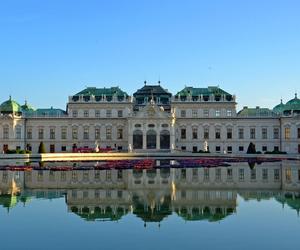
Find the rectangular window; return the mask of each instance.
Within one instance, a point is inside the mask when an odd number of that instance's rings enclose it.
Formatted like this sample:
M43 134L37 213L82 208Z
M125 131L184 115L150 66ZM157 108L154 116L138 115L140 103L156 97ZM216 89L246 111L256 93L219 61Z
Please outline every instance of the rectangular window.
M9 127L8 126L4 126L3 129L3 139L9 139Z
M229 168L227 170L227 180L232 180L233 178L233 170Z
M51 140L55 139L55 128L50 128L50 139L53 139Z
M279 169L274 169L274 181L279 181L280 179L280 173Z
M256 135L255 137L255 128L250 128L250 139L255 139Z
M61 180L62 182L66 181L66 171L61 171Z
M239 180L242 181L244 180L244 169L239 169Z
M78 111L77 110L73 110L72 113L72 117L76 118L78 115Z
M194 139L198 139L198 128L197 127L193 127L192 130L192 138Z
M106 130L106 138L107 140L111 140L112 138L112 128L111 127L107 127Z
M265 152L267 151L267 146L262 146L262 151Z
M89 117L89 111L88 110L84 110L84 117L87 118Z
M267 139L267 128L262 128L262 139Z
M62 152L66 152L66 146L62 146L61 149Z
M298 169L298 181L300 181L300 169Z
M98 118L100 117L100 110L95 110L95 117Z
M118 128L117 131L117 139L120 139L118 140L123 139L123 129L122 128Z
M16 128L16 139L21 139L21 128L22 127L18 126Z
M228 146L227 149L227 153L232 153L232 146Z
M284 131L285 131L285 139L288 140L290 139L290 128L288 127L286 127Z
M254 180L256 180L256 169L251 169L251 178L252 182Z
M118 170L117 177L118 180L122 180L123 178L123 171L122 170Z
M242 152L244 151L244 147L243 146L239 146L239 151Z
M220 117L220 112L221 114L220 110L216 110L215 113L216 117Z
M279 128L273 128L273 139L279 139Z
M83 138L84 140L88 140L89 138L89 127L84 127L84 131Z
M123 110L118 110L118 117L123 117Z
M262 178L264 181L268 180L268 169L262 169Z
M238 131L238 135L239 139L244 139L244 129L243 128L239 128Z
M193 146L193 148L192 149L195 154L198 150L198 147L197 146Z
M186 151L186 146L182 146L181 149L182 151Z
M192 110L192 117L196 118L198 115L198 110Z
M101 180L100 179L100 171L99 170L95 170L94 175L94 179L97 181Z
M227 139L232 139L232 128L227 128Z
M27 139L32 139L32 128L28 128L27 131Z
M49 181L51 182L55 181L55 172L52 170L50 170L49 173Z
M97 127L95 129L95 138L96 140L100 139L100 129L101 128Z
M217 168L215 172L215 180L217 181L221 181L221 169L219 168Z
M204 168L204 179L205 181L209 181L209 169L208 168Z
M216 139L220 139L221 137L221 129L220 128L216 128L215 133L215 137Z
M198 178L198 169L197 168L193 168L192 173L192 177L194 180Z
M186 117L186 110L181 110L181 117L184 118Z
M66 127L62 127L61 130L61 138L62 140L66 140L67 138L67 128Z
M73 140L77 140L78 138L78 131L77 127L73 127L72 130L72 138Z
M204 113L204 117L209 117L209 110L205 110L203 111Z
M181 169L181 180L185 180L186 178L186 169Z
M78 180L78 176L76 171L72 171L72 181L77 181Z
M220 152L221 151L221 147L220 146L216 146L216 152Z
M109 118L112 116L112 111L110 110L106 110L106 117Z
M207 128L204 128L204 139L209 139L209 128L205 127Z
M227 110L227 117L231 117L232 115L232 110Z
M118 190L117 195L118 199L121 199L123 196L123 191L122 190Z
M183 128L181 130L181 139L186 139L186 130L187 129Z
M111 181L111 170L106 170L106 181Z
M44 129L43 128L39 128L38 131L38 139L44 139Z
M292 175L291 170L292 169L288 168L285 170L286 180L288 182L292 181L291 180Z
M297 128L297 138L300 139L300 128Z

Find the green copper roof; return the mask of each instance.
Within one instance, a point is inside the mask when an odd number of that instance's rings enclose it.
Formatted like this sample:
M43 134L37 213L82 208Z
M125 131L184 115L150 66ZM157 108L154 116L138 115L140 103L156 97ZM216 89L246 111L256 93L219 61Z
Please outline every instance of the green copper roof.
M25 112L25 116L28 117L58 117L65 116L66 114L66 112L64 110L58 109L52 107L50 108L40 109L34 110L30 110Z
M22 111L34 111L35 110L32 106L27 103L27 101L25 101L25 104L21 106Z
M216 95L214 96L223 95L227 95L231 96L229 93L220 88L216 86L210 86L206 88L198 88L190 87L186 87L182 90L177 93L176 96L198 96L202 95L205 96Z
M8 100L4 102L0 105L0 112L3 113L16 113L21 112L21 106L15 101L11 99L11 98L10 96L9 100Z
M150 95L159 96L164 95L170 97L173 95L165 89L163 88L159 85L147 85L145 84L142 88L137 90L133 95L134 97L139 96L152 96Z
M251 108L245 107L240 111L239 111L237 115L241 117L272 117L276 116L276 113L271 110L267 108L259 108L261 107Z
M294 98L287 102L284 108L284 111L292 111L290 110L296 111L300 111L300 99L297 98L297 94L295 94L295 98Z
M283 113L285 106L282 101L282 99L280 103L281 104L276 105L273 109L274 112L278 114L279 114Z
M74 95L77 96L92 96L90 95L96 96L100 96L104 95L109 96L128 96L128 94L120 89L119 87L101 88L91 87L87 87L87 88L83 90L76 94Z

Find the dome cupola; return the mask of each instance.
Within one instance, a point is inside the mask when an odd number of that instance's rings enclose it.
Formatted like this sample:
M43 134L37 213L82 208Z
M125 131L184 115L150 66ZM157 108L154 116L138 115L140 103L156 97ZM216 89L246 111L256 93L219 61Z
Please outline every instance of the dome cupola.
M300 114L300 99L298 99L297 94L296 92L295 94L295 98L292 99L286 103L284 109L284 113L287 114L295 113Z
M20 114L22 112L21 107L16 101L12 100L11 96L10 95L9 100L8 100L4 102L0 105L0 113L5 114Z

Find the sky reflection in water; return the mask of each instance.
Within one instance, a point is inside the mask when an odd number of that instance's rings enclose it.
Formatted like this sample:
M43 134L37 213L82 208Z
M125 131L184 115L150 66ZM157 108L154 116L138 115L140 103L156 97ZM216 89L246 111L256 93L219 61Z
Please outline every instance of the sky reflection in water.
M230 167L211 168L207 171L203 169L170 169L170 171L153 171L115 170L104 170L98 172L94 170L57 172L39 171L24 172L0 171L0 219L1 249L174 249L296 249L300 242L299 236L300 220L298 213L300 206L299 172L300 166L298 162L280 162L264 164L255 167L256 177L253 181L254 172L247 164L239 163ZM276 168L281 171L278 179ZM232 169L232 175L228 169Z

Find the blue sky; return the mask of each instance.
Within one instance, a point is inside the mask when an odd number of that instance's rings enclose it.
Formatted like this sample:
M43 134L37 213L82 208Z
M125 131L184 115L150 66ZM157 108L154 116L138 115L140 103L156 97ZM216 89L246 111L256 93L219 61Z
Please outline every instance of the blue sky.
M143 80L155 84L160 78L162 86L175 93L186 86L205 87L209 85L218 85L229 92L237 95L238 107L247 106L261 106L272 107L279 102L281 96L285 102L294 97L295 91L300 91L300 1L276 0L229 1L151 0L147 1L139 0L75 1L53 0L1 0L0 8L0 102L5 101L10 94L16 100L22 104L26 98L34 107L47 107L54 106L64 109L69 95L75 94L87 86L103 87L118 86L131 94L138 88L143 87Z

